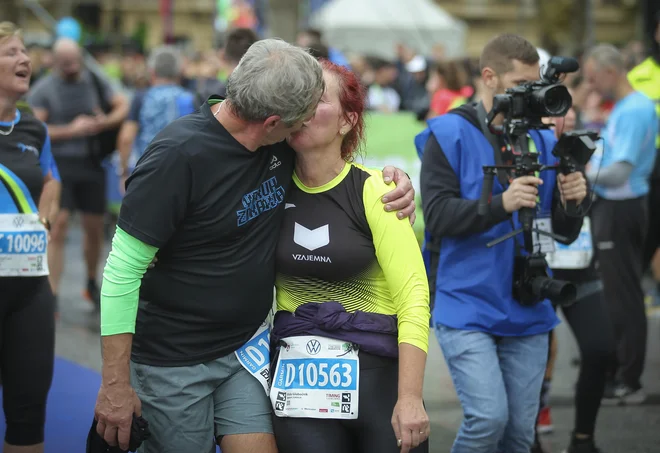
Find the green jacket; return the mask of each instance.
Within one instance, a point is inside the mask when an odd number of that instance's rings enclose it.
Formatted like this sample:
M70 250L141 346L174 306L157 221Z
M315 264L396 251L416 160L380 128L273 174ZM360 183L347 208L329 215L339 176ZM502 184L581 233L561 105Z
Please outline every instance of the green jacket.
M656 113L660 119L660 64L654 58L649 57L633 69L628 74L628 79L633 88L651 98L656 104ZM660 133L656 138L656 148L660 148Z

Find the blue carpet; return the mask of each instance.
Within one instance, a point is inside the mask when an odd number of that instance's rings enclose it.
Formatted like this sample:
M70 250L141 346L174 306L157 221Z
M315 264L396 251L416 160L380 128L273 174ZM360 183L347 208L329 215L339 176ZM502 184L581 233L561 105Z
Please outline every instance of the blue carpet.
M45 453L84 453L88 431L92 423L95 403L101 380L100 376L97 372L60 358L56 358L53 381L48 400L45 436ZM0 438L4 440L5 428L5 419L0 417Z
M48 400L45 436L45 453L85 453L87 435L93 419L95 402L101 381L100 373L61 358L56 358L53 380ZM1 439L4 439L6 427L4 417L0 417L0 452L2 448ZM3 399L0 391L0 405Z

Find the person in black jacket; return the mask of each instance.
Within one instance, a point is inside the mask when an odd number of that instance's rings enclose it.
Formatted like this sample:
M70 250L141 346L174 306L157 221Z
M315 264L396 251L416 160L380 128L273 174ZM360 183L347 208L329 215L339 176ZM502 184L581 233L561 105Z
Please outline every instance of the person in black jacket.
M594 255L594 250L590 219L586 217L577 240L568 246L556 243L554 252L547 255L546 258L555 278L574 282L578 288L577 300L573 305L561 307L562 312L577 342L581 357L581 362L575 396L575 412L574 429L566 453L600 453L594 442L594 434L597 417L605 390L607 373L611 369L615 359L615 348L611 320L603 296L603 286L596 268L597 260ZM572 130L576 119L575 111L571 109L564 118L554 118L556 135ZM547 399L549 391L549 381L545 381L541 394L541 406L547 405ZM545 453L539 440L537 426L537 437L531 453Z

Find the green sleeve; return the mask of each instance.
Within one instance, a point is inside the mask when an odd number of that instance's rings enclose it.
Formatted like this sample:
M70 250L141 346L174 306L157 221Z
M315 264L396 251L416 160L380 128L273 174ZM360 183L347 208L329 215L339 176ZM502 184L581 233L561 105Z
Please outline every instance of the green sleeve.
M384 195L395 188L384 183L381 171L367 170L371 175L364 184L363 198L366 217L371 230L377 259L386 280L396 312L398 321L398 343L408 343L427 352L428 346L430 310L429 305L429 291L425 268L420 248L413 229L408 219L399 219L395 212L386 212L381 200Z
M153 260L158 249L144 243L117 227L112 243L112 247L103 274L100 309L101 313L101 335L104 336L135 332L135 328L139 297L140 282L149 265Z

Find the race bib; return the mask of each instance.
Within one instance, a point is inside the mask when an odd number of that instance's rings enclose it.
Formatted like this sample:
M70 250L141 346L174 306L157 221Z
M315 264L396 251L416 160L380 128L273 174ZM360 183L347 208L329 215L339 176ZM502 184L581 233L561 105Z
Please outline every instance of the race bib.
M532 232L534 244L534 252L551 253L555 251L555 242L553 238L545 235L540 234L537 232ZM552 233L552 226L550 218L535 218L533 225L534 228L545 232Z
M38 214L0 214L0 277L28 277L45 276L49 274L47 259L47 231L39 219Z
M267 319L249 341L235 352L236 356L243 367L254 377L258 380L263 387L267 396L269 392L270 378L270 324Z
M589 217L584 217L582 228L578 237L572 244L566 245L555 242L555 252L546 255L546 261L551 269L584 269L589 267L593 258L593 246L590 223Z
M317 336L286 337L283 341L287 346L282 346L273 378L270 397L276 416L283 417L313 418L322 419L358 419L359 373L359 361L358 352L351 343Z

